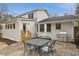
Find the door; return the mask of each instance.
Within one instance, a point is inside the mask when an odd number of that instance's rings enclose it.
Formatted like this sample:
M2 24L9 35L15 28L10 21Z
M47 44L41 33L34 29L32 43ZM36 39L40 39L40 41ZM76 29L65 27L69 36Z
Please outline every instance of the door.
M79 26L75 26L77 27L74 27L74 38L77 39L79 38Z
M23 31L26 30L26 24L23 24Z

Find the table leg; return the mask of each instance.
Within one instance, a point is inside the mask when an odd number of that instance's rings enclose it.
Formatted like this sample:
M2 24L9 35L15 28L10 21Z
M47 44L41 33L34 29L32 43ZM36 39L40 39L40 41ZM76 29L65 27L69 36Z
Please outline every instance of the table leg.
M40 57L41 55L41 47L39 46L38 50L39 48L39 53L38 51Z
M35 45L35 53L36 55L36 51L37 47Z
M31 54L31 44L30 46L30 56Z
M24 48L24 52L23 56L25 56L26 50L26 43L23 42Z

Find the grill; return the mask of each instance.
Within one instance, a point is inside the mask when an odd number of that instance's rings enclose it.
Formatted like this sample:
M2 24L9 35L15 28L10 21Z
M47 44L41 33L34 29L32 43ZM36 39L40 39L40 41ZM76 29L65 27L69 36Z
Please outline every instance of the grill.
M67 42L67 32L59 32L59 34L57 36L59 41L63 41Z

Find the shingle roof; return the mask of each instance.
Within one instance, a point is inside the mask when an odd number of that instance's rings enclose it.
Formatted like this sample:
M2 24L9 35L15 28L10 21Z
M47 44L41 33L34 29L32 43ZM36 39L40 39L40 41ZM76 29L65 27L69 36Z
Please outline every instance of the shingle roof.
M66 20L79 19L79 16L70 15L66 15L64 16L52 17L48 18L38 22L39 24L39 22L43 22L54 21Z
M16 16L15 18L21 16L34 12L39 11L45 11L49 17L48 11L45 9L36 9L34 10L33 10L29 12Z

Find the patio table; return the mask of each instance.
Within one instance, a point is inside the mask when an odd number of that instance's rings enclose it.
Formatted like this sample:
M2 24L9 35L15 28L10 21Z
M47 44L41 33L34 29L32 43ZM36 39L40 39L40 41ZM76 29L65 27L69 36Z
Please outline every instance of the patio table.
M28 44L32 45L36 47L37 46L39 50L38 54L39 53L40 56L41 48L41 47L49 42L50 40L41 39L35 38L37 39L31 39L27 41L27 45Z

